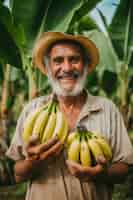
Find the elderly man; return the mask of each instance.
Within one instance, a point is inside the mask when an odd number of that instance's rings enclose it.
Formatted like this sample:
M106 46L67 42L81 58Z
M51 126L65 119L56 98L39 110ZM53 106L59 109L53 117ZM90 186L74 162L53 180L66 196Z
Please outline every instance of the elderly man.
M48 96L44 96L34 99L26 106L21 114L17 124L17 128L10 147L7 153L8 156L16 161L15 168L14 168L16 180L18 182L30 180L27 193L26 200L51 200L55 199L66 200L110 200L114 183L120 182L126 175L128 171L128 165L133 163L133 150L130 142L121 116L118 110L111 101L101 97L92 96L84 88L87 75L98 64L99 58L98 50L92 41L83 36L74 36L56 32L48 32L43 34L39 40L38 40L33 53L33 60L35 65L40 69L43 74L47 74L53 89L53 94ZM37 107L48 102L54 95L57 99L61 110L65 115L68 121L69 127L69 132L75 129L80 124L86 127L86 129L92 131L97 130L103 134L107 139L112 148L113 152L112 164L109 166L106 165L106 161L100 157L96 166L90 167L84 167L72 161L68 161L63 152L61 142L54 138L50 140L45 144L40 144L37 138L32 138L26 147L24 146L22 138L23 127L25 122L26 116Z

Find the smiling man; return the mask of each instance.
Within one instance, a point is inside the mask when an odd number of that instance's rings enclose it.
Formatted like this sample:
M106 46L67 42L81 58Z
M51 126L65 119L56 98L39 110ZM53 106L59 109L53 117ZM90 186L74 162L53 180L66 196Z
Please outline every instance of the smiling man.
M111 200L113 184L121 182L124 179L128 172L128 166L133 163L133 150L124 125L123 120L118 110L111 101L102 97L93 96L84 89L85 83L88 73L95 68L99 61L99 55L98 50L93 42L84 36L74 36L65 34L58 32L48 32L43 34L37 42L33 54L33 63L39 68L43 74L47 74L53 90L52 95L39 97L30 102L22 112L18 121L16 130L10 147L7 153L8 156L16 161L14 170L17 183L18 182L28 180L30 181L26 197L26 200L51 200L55 199L64 200ZM23 127L28 113L43 104L47 103L53 96L57 99L60 109L66 116L69 126L69 132L73 131L79 124L84 126L88 130L93 131L98 130L108 141L113 150L112 164L107 167L105 158L99 157L96 166L89 167L84 167L74 162L66 160L65 154L62 150L62 144L55 137L44 144L40 144L38 138L31 138L26 148L24 145L22 138Z

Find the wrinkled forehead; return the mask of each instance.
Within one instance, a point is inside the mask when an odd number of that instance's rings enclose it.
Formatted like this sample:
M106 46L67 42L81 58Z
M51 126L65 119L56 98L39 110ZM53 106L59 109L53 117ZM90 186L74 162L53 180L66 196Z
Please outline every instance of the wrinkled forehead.
M83 58L86 54L86 52L83 46L79 43L75 41L67 40L61 40L59 41L58 41L52 44L47 50L47 54L49 57L51 53L54 48L59 47L61 48L61 45L67 45L69 47L73 48L76 52L80 53Z

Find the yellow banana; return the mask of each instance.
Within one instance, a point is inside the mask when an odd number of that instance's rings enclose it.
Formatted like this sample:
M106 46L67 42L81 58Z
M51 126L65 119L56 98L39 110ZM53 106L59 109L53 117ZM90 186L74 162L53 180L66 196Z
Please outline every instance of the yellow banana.
M95 132L92 132L92 139L93 137L96 138L103 138L103 135L97 131L93 131Z
M104 158L104 155L101 148L97 142L95 138L93 139L88 139L88 144L91 151L94 156L94 157L97 162L97 158L100 156L103 156Z
M77 134L77 132L73 132L69 134L67 138L67 142L66 147L68 148L72 142L75 138Z
M66 121L64 114L58 109L57 108L56 117L56 125L52 136L55 137L53 136L58 136L59 138L60 139L61 139L63 135L63 131L65 124L65 119Z
M75 139L71 144L68 150L68 160L73 160L71 161L79 162L79 158L80 148L80 142L78 138L75 138Z
M25 142L27 142L29 138L32 134L33 127L36 120L41 111L46 107L44 105L40 107L35 109L35 110L30 113L29 113L28 117L27 117L24 125L24 129L23 132L22 137Z
M39 115L35 122L35 124L33 128L33 135L38 135L41 140L43 132L43 131L45 127L48 120L49 113L47 108L46 110L43 110Z
M66 120L65 119L64 128L62 132L63 132L62 136L60 140L61 140L63 144L67 136L68 132L68 124Z
M91 156L88 144L86 140L82 137L81 143L80 154L80 160L82 165L85 166L91 166Z
M48 138L49 140L52 135L56 124L56 116L55 112L51 112L50 116L49 117L48 122L44 130L44 132L42 138L42 142L44 142L48 140Z
M97 138L96 140L99 145L101 148L103 152L105 157L106 157L107 160L111 160L112 156L112 152L110 147L108 143L105 139L101 138Z

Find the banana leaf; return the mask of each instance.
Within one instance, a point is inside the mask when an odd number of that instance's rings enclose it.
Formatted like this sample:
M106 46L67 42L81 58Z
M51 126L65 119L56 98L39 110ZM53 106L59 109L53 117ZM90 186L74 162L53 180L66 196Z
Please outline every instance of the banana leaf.
M66 32L71 22L74 18L75 16L77 17L81 16L81 12L84 15L91 9L100 1L98 0L93 1L77 0L63 0L65 1L59 0L44 0L46 1L41 0L35 1L37 0L28 0L30 1L25 0L21 3L20 1L16 0L11 0L11 5L12 13L16 23L21 24L24 28L24 32L27 40L26 47L30 50L32 49L36 40L41 33L45 31L59 31Z
M117 56L111 43L108 37L103 33L97 30L93 30L91 31L85 32L85 36L89 37L96 45L99 51L100 59L100 61L97 67L97 69L101 75L106 70L113 72L115 72L119 71L119 62Z
M118 54L120 59L125 61L127 64L132 65L133 65L133 26L133 1L131 0L121 0L119 5L113 18L111 23L109 27L109 31L112 39L113 44Z
M0 3L0 60L5 63L9 63L17 67L21 67L22 65L22 51L20 48L20 43L19 43L21 35L20 32L20 27L18 26L14 26L12 17L10 12L8 8L4 6Z

